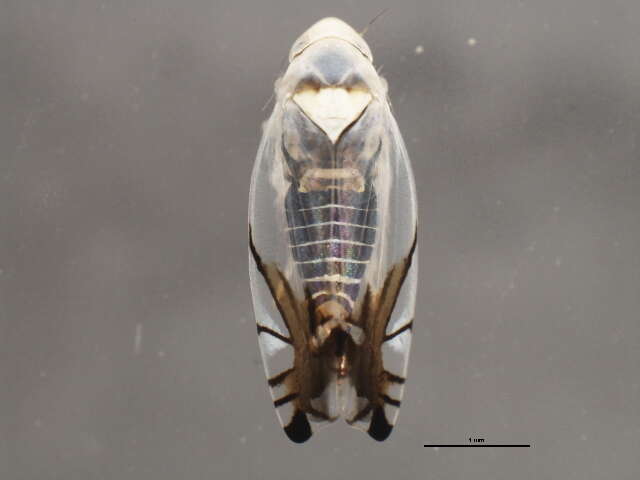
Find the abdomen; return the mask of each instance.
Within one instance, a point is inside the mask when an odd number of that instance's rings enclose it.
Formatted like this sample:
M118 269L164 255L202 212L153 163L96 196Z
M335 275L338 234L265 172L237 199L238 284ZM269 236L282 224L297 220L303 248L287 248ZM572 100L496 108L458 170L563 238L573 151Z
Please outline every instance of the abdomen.
M293 257L304 283L306 292L314 310L328 302L338 302L350 315L360 290L360 282L364 275L376 241L377 211L375 190L370 185L361 192L332 188L316 191L302 192L292 183L287 193L285 203L290 245Z

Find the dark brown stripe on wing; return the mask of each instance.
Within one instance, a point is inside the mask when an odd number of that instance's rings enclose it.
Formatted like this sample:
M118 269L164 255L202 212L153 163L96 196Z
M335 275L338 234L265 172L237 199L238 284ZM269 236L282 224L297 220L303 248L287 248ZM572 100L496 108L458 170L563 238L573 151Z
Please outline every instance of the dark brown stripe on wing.
M258 324L257 325L257 330L258 334L265 333L266 333L286 343L291 345L293 341L289 338L284 336L268 327Z
M399 384L404 384L406 380L404 377L398 376L389 372L385 370L384 372L385 378L388 382Z
M300 395L297 393L291 393L274 401L274 407L278 407L283 405L296 399Z
M401 403L401 401L388 396L388 395L385 394L381 395L381 396L385 403L396 407L400 407Z
M294 368L291 368L286 370L275 376L268 379L268 384L270 387L274 387L281 384L293 371L294 373Z
M414 320L412 320L394 332L390 334L384 336L383 341L384 342L386 342L394 338L404 332L404 331L412 329L413 321Z

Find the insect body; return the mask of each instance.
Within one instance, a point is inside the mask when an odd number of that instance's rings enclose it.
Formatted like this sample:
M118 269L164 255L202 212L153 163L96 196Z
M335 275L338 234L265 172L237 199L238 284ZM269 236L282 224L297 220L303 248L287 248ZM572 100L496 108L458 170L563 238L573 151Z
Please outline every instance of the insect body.
M360 35L339 19L327 18L316 23L297 40L291 49L288 69L276 84L275 108L265 126L252 177L249 212L250 276L261 352L278 416L288 437L295 442L306 442L315 428L342 417L351 425L366 430L375 440L386 440L396 419L404 387L411 336L416 286L416 207L415 188L408 156L388 102L386 83L373 68L371 51Z

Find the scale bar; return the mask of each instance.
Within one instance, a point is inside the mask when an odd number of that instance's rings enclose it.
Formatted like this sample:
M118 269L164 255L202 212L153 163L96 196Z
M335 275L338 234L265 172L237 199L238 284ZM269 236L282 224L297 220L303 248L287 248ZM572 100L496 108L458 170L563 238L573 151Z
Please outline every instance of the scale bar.
M424 447L427 448L484 448L490 447L505 448L530 448L532 444L425 444Z

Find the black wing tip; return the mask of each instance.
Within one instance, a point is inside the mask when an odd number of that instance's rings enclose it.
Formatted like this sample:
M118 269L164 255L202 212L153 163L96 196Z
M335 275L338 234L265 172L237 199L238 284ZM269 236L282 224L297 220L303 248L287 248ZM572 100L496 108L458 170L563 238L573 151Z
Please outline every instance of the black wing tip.
M379 406L374 408L369 428L367 432L372 438L378 441L383 441L387 439L391 433L393 429L393 425L389 424L386 418L385 412L383 407Z
M306 414L300 410L296 410L289 424L283 429L290 440L296 443L305 443L312 435L312 430Z

